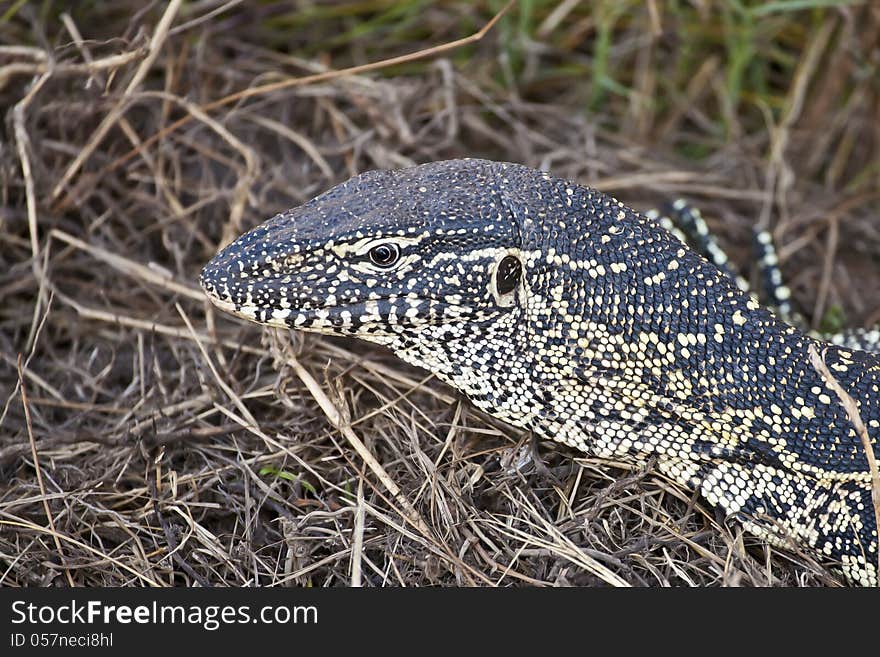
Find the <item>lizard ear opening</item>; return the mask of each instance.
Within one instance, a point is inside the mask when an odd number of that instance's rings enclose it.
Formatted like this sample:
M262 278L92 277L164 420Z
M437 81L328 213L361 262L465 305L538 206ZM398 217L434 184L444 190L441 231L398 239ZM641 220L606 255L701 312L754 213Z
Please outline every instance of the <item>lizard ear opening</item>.
M511 255L507 255L500 261L495 269L492 288L496 300L501 306L506 307L514 305L516 293L522 276L522 265L518 257Z

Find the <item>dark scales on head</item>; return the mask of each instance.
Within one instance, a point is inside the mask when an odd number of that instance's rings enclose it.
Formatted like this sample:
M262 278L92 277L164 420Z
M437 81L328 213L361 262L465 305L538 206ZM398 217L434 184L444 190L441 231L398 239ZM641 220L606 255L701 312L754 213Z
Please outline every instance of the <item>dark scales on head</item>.
M876 583L877 540L865 452L845 412L810 363L807 349L814 341L758 305L729 278L650 219L599 192L519 165L478 160L454 160L394 171L373 171L349 180L304 205L274 217L223 250L203 270L201 282L212 301L225 310L257 322L315 332L351 335L387 346L408 362L429 369L497 418L596 456L637 461L654 456L661 471L741 521L749 531L779 545L794 541L838 562L851 582ZM826 361L835 377L859 402L861 416L874 436L880 426L880 359L874 354L828 346Z

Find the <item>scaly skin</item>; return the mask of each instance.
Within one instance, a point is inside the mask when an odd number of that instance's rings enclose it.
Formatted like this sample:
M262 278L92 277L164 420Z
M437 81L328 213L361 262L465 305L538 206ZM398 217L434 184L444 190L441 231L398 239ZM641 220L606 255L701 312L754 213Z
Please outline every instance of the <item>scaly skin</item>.
M348 335L386 346L408 362L431 371L491 415L591 455L640 462L653 455L660 470L741 521L749 531L779 546L796 542L837 563L851 583L877 584L877 535L865 449L844 409L809 361L808 346L815 345L840 384L855 398L876 450L880 418L880 357L820 342L782 322L737 287L732 280L653 221L598 192L519 165L473 160L454 160L394 171L375 171L353 178L302 206L276 216L227 247L205 267L200 280L210 299L224 310L256 322L314 332Z

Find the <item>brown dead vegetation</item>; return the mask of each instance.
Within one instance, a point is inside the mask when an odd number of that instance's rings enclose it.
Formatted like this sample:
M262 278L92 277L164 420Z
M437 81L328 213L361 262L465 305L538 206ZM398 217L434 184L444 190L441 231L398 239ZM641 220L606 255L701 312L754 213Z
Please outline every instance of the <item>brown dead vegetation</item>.
M480 41L391 68L331 78L323 73L437 46L474 33L494 14L480 3L437 3L388 19L389 3L319 3L311 20L285 5L213 2L155 3L138 12L124 3L83 3L85 13L44 12L28 2L0 20L0 426L0 585L101 585L830 585L839 578L804 555L766 548L647 467L637 471L542 444L479 413L430 376L360 343L268 331L216 314L197 289L196 274L219 246L253 225L361 171L469 155L522 162L592 185L642 209L681 194L696 202L739 263L748 263L751 229L758 223L772 227L796 300L816 326L842 308L851 326L880 321L880 46L880 11L873 4L751 17L744 77L734 75L743 26L709 2L668 13L663 3L524 2Z

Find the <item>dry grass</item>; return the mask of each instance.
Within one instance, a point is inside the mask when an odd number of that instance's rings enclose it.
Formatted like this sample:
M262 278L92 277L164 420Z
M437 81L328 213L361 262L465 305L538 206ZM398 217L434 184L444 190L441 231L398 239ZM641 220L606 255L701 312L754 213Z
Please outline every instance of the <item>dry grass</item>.
M816 325L838 321L842 311L853 325L879 321L880 78L877 58L880 12L871 4L751 14L717 4L523 2L482 40L430 59L354 76L292 80L436 46L476 32L499 7L474 3L314 3L310 9L209 1L159 4L139 12L122 3L83 4L79 12L64 16L45 4L14 2L0 20L0 105L5 119L0 154L0 579L4 586L51 585L826 585L840 582L819 563L758 544L647 467L637 471L539 443L473 410L451 390L386 353L360 343L271 332L215 314L195 284L197 273L223 241L363 170L467 155L517 161L591 184L641 208L680 194L697 202L739 262L747 262L751 230L757 221L773 227L797 302ZM215 101L255 87L262 89L221 105Z

